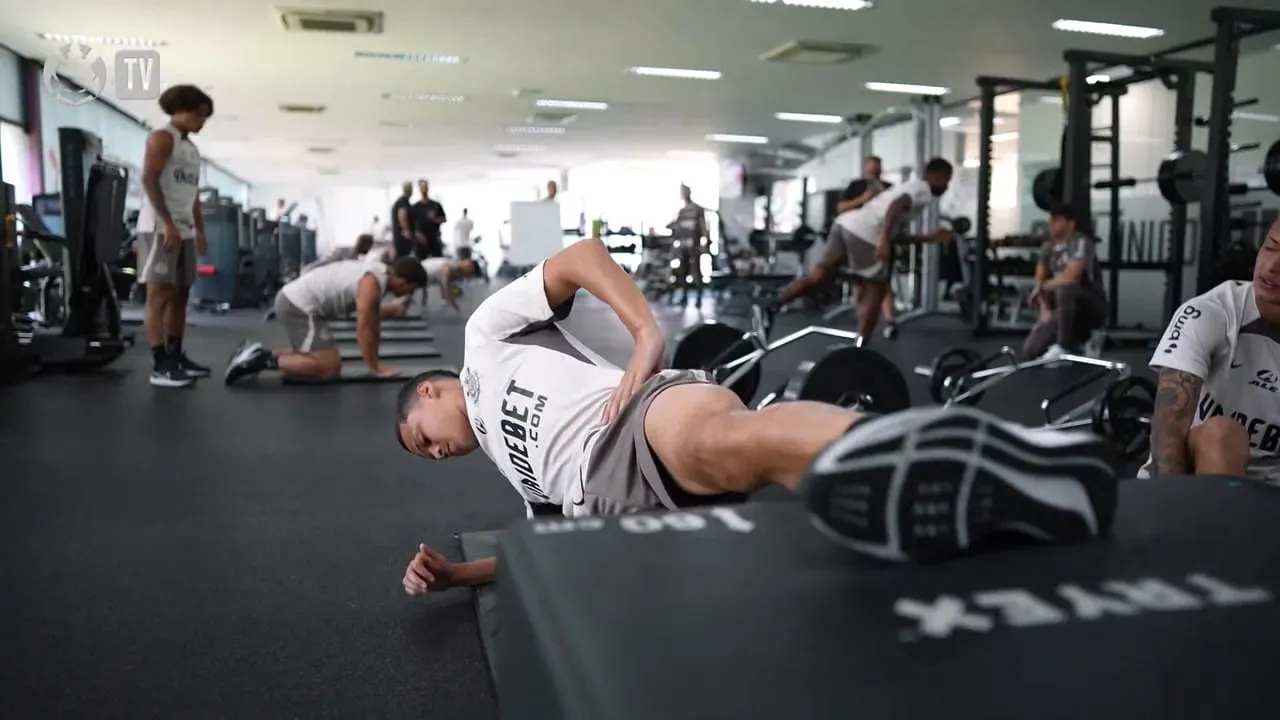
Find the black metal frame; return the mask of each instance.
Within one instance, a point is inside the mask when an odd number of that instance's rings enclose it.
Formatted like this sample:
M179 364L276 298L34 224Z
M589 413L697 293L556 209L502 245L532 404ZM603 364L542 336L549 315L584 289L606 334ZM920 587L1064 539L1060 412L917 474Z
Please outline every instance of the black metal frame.
M1212 67L1214 75L1208 123L1208 165L1204 191L1200 205L1200 241L1196 288L1196 294L1205 293L1224 279L1219 275L1217 259L1231 238L1231 195L1230 191L1231 117L1236 107L1234 96L1241 40L1251 36L1280 29L1280 11L1225 7L1212 10L1211 18L1218 28L1211 41L1214 47Z

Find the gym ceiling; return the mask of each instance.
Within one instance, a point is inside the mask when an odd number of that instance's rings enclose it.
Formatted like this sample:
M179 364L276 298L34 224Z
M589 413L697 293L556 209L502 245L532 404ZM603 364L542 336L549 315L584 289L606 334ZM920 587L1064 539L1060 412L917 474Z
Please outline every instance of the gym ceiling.
M746 146L708 141L708 133L765 136L773 146L816 136L834 126L776 119L775 112L848 116L906 102L909 96L866 90L867 81L950 87L949 100L973 97L977 74L1040 78L1063 72L1062 51L1071 47L1135 53L1154 51L1211 33L1209 11L1219 3L1202 0L1075 0L878 0L873 8L850 12L742 0L295 0L278 5L260 0L43 0L6 14L0 43L38 60L56 53L60 42L39 38L39 32L160 42L162 84L189 82L207 87L218 111L199 141L204 152L254 183L385 185L422 174L440 182L474 182L524 168L567 167L599 160L657 159L687 153L740 153ZM290 7L382 12L381 34L346 34L284 30L280 10ZM858 60L829 66L762 61L761 56L796 40L871 46ZM1060 18L1141 25L1165 30L1158 38L1132 39L1057 31L1050 25ZM536 106L536 100L608 103L607 109L578 109L560 134L526 131L538 112L565 112ZM719 80L657 78L627 72L635 66L719 71ZM123 101L121 107L153 124L163 120L153 101ZM283 113L283 103L324 107L316 114ZM391 58L398 54L415 54L459 62L425 62ZM1280 113L1279 94L1262 102L1257 112ZM1237 5L1269 7L1275 0L1237 0ZM356 53L387 55L361 59Z

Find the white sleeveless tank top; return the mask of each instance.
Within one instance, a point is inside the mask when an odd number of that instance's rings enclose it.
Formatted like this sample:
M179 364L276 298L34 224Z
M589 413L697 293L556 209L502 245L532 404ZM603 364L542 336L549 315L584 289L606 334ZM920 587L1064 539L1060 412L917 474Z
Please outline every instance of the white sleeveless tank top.
M172 218L185 237L194 237L195 231L193 207L197 197L200 179L201 158L198 150L192 141L171 125L166 125L156 132L169 132L173 137L173 149L159 177L160 190ZM157 232L163 229L163 221L159 219L148 197L144 194L137 226L137 232Z

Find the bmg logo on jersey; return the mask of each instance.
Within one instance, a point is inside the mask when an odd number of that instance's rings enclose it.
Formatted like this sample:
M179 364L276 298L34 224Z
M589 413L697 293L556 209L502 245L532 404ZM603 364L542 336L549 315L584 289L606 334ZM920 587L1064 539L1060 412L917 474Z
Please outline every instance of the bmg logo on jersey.
M1192 320L1200 318L1203 314L1196 307L1188 305L1184 307L1180 315L1175 319L1166 339L1166 344L1164 350L1164 354L1172 354L1178 347L1177 342L1181 339L1181 335L1186 323Z
M118 100L149 100L157 98L161 92L160 67L160 57L158 51L151 49L128 49L117 51L114 60L115 93Z

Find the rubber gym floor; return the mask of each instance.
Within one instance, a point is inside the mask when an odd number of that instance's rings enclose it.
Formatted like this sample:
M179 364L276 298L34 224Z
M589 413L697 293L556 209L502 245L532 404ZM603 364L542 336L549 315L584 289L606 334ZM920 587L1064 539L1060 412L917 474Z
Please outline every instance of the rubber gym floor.
M0 522L6 538L0 550L4 582L0 635L0 718L418 718L479 720L497 715L468 591L417 599L404 596L399 580L419 542L456 556L455 531L496 528L523 518L523 505L481 454L437 464L407 456L392 437L393 399L399 384L225 388L217 376L191 391L156 390L146 383L149 357L140 345L107 371L92 375L41 377L4 391L0 425ZM953 344L993 350L1018 338L973 341L957 320L931 318L905 326L897 341L871 343L908 371ZM282 340L255 312L219 317L195 315L186 341L190 355L219 369L241 337ZM582 339L614 362L626 361L630 341L606 306L583 296L568 323ZM1034 423L1048 380L1028 374L989 391L981 406L1017 421ZM804 358L831 343L815 337L767 358L762 390L777 386ZM460 366L462 318L435 309L433 328L445 359ZM660 304L656 313L672 335L697 316ZM797 329L816 318L782 315L778 331ZM1148 353L1128 351L1108 355L1144 368ZM915 403L928 403L925 380L909 376Z

